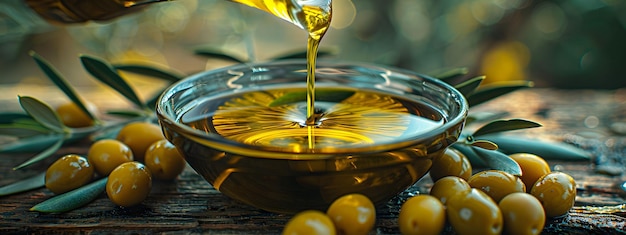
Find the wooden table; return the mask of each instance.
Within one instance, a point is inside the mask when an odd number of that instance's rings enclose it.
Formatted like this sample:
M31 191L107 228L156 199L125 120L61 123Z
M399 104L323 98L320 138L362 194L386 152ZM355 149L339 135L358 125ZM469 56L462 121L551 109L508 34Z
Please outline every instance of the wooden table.
M542 123L544 127L516 132L518 134L572 143L590 151L595 157L589 162L560 162L550 161L551 167L572 175L577 183L578 193L575 206L566 216L548 221L543 234L626 234L626 193L618 187L626 181L626 175L621 173L626 165L626 136L618 134L609 127L617 122L626 123L626 89L606 91L580 90L527 89L504 96L474 108L471 112L506 112L505 118L524 118ZM221 194L188 167L175 182L155 182L150 196L141 206L125 209L119 208L109 201L104 194L87 206L62 214L47 214L29 211L30 207L52 196L50 192L43 188L0 198L0 234L38 234L75 233L150 234L154 233L183 234L215 233L220 234L278 234L291 216L265 212L234 201ZM378 209L376 227L370 234L398 234L397 219L400 206L407 197L420 193L427 193L433 181L428 176ZM0 154L0 185L5 185L21 178L41 172L53 159L49 159L23 170L15 171L11 168L33 155L32 154ZM68 153L87 153L88 140L58 150L58 156ZM618 170L611 175L603 173L603 167ZM15 107L15 104L0 104L0 107ZM455 234L448 227L444 234Z

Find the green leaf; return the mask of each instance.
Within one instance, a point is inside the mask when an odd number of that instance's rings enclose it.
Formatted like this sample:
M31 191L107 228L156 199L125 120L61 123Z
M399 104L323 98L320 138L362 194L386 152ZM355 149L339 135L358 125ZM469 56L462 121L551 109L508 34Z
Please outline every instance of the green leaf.
M30 207L30 211L35 211L49 213L60 213L67 212L85 205L99 197L105 190L105 187L107 182L107 178L103 178L89 184L79 188L60 195L55 196L36 205L31 208Z
M42 151L58 141L58 140L63 138L64 134L54 134L52 135L38 135L30 137L21 138L14 142L0 144L0 152L6 153L11 152L33 152Z
M199 49L195 51L196 56L197 55L203 56L205 57L212 58L229 61L240 63L245 63L246 61L235 56L226 54L222 52L216 50L208 49Z
M40 68L55 85L66 94L67 97L73 102L93 121L97 121L96 116L90 112L82 101L78 94L73 88L56 70L53 66L52 66L44 59L35 52L31 51L30 54Z
M510 82L495 84L486 85L480 88L473 93L466 97L470 106L474 106L485 102L493 99L502 95L524 88L532 87L533 83L529 81L513 81Z
M18 125L31 126L34 128L39 128L49 130L49 129L42 125L34 119L29 116L29 118L27 119L15 119L13 123L12 124Z
M473 93L480 84L485 78L485 76L478 76L480 77L475 77L454 86L454 87L466 97Z
M46 134L50 131L47 129L36 126L19 124L20 123L17 124L0 124L0 135L7 135L16 137L21 138L28 137L36 135Z
M146 108L135 92L131 87L117 72L114 68L107 63L100 59L84 55L80 57L82 63L85 68L90 74L116 91L122 95L138 107L142 108Z
M521 153L529 153L537 155L547 160L572 161L589 161L592 157L590 153L572 145L561 142L550 141L548 140L533 139L517 136L491 135L486 136L482 136L481 139L489 140L498 144L500 151L506 154Z
M316 90L316 96L315 100L317 101L340 102L352 96L356 92L340 89L336 89L322 88ZM274 107L287 104L306 101L306 91L298 91L292 92L287 93L271 102L268 107Z
M281 55L272 58L272 60L276 60L295 59L306 59L307 57L307 52L305 51L294 51L296 52L291 52ZM320 49L319 51L318 49L317 57L319 58L321 57L334 55L336 54L336 50L328 49Z
M450 84L454 81L453 80L461 77L468 74L469 70L468 68L463 67L459 68L456 68L448 69L441 71L437 71L430 73L432 77L439 79L449 84Z
M543 126L540 124L532 121L521 119L511 119L507 120L497 120L489 123L483 126L474 132L472 136L476 137L494 133L508 131L539 127Z
M43 187L45 184L45 172L43 172L28 178L0 187L0 196L5 196L14 194L31 190Z
M28 119L32 120L32 119L29 115L25 113L7 112L3 112L1 113L0 114L0 124L8 124L13 123L24 120L28 120Z
M511 174L519 176L522 174L521 169L518 163L503 153L495 150L489 150L477 147L471 147L472 151L474 151L479 158L484 161L487 166L491 169L504 171Z
M19 96L18 99L21 106L30 116L42 125L56 132L60 133L64 132L65 127L66 128L55 111L46 104L34 98L27 96Z
M145 112L140 111L136 110L123 110L119 109L121 110L107 110L107 114L121 117L132 118L141 117L145 116Z
M187 76L183 73L172 69L158 68L153 66L134 64L118 64L113 66L116 69L134 73L162 79L168 81L172 83L180 80Z
M61 135L56 142L43 151L38 154L34 156L30 159L19 165L15 167L14 166L14 170L20 169L29 166L46 158L50 156L56 152L62 145L64 141L64 139Z

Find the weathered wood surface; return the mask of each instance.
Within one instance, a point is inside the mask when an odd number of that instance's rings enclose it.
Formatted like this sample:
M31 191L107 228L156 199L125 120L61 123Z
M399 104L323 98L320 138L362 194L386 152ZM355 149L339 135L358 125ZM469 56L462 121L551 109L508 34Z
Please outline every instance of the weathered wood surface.
M560 162L550 161L551 167L570 174L576 179L578 191L575 208L566 216L549 220L543 234L626 234L626 192L620 189L626 178L623 173L626 154L626 137L611 131L610 126L617 122L626 122L626 90L606 91L573 91L542 89L530 89L510 94L471 110L473 111L508 112L504 118L525 118L545 124L542 128L520 131L519 134L566 142L580 146L592 152L595 157L589 162ZM79 233L102 234L199 234L203 233L228 234L278 234L291 216L265 212L237 202L222 195L189 168L174 182L156 182L149 198L141 206L125 209L117 207L103 195L87 206L62 214L47 214L29 211L30 207L52 196L50 192L43 188L10 196L0 197L0 234L72 234ZM407 197L419 193L427 193L432 182L428 176L378 209L376 227L370 234L398 234L397 217L401 204ZM33 154L0 154L0 186L42 171L53 159L48 160L22 170L13 171L13 167L31 157ZM60 156L67 153L86 153L89 141L61 148L56 155ZM612 175L601 173L604 166L618 171ZM448 227L445 234L455 234Z

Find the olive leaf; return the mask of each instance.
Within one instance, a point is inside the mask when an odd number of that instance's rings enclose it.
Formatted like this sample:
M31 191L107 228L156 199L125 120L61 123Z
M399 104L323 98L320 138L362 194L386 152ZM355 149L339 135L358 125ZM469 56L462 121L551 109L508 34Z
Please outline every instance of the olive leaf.
M58 141L59 139L63 139L64 134L53 134L39 135L22 138L12 142L0 144L0 152L8 153L9 152L33 152L42 151Z
M458 91L466 97L473 93L479 86L481 82L485 79L485 76L478 76L465 81L454 86Z
M335 89L321 88L316 91L316 98L315 96L316 101L340 102L352 96L356 92L340 89ZM296 91L294 92L289 92L279 97L270 103L268 107L274 107L282 105L287 104L298 102L306 101L306 91Z
M504 171L513 175L521 176L522 173L519 164L514 160L509 157L505 154L501 152L494 150L489 150L481 148L475 147L471 147L472 151L474 151L491 169Z
M18 99L21 106L31 117L42 125L56 132L61 133L67 128L63 123L55 111L46 104L34 98L27 96L19 96Z
M217 50L209 49L198 49L193 52L197 55L198 55L210 58L214 58L222 60L230 61L240 63L244 63L247 61L246 60L238 58L235 56L226 54Z
M477 130L471 135L474 137L481 136L498 132L502 132L507 131L531 128L541 127L542 125L538 123L532 121L521 119L510 119L508 120L497 120L489 123L483 126Z
M430 73L432 77L439 79L449 84L452 84L453 80L461 77L468 74L469 70L468 68L462 67L460 68L455 68L432 72Z
M474 168L481 168L485 167L491 169L504 171L511 174L516 175L521 175L521 169L519 164L505 154L496 150L490 150L479 147L475 147L464 143L454 143L451 147L458 150L466 156L469 160Z
M136 93L132 88L117 72L112 66L102 60L97 58L84 55L81 55L80 58L83 65L86 70L93 76L97 79L104 83L115 90L126 98L138 107L143 108L148 108L142 102L139 98Z
M471 107L485 102L502 95L515 91L519 89L531 87L533 86L533 82L527 81L513 81L509 82L495 84L491 84L481 87L467 97L468 103Z
M69 211L80 207L94 200L98 197L105 191L105 187L107 182L107 178L103 178L89 184L79 188L60 195L55 196L36 205L31 208L30 207L30 211L35 211L49 213L61 213Z
M295 59L302 59L307 58L307 52L305 51L295 51L297 52L293 52L285 53L285 54L273 57L272 60L276 60ZM320 58L320 57L329 56L337 54L337 51L332 49L319 49L317 53L317 57Z
M187 76L183 73L172 69L158 68L152 66L135 64L117 64L113 66L114 68L120 70L134 73L162 79L170 82L171 83L176 82Z
M0 187L0 196L5 196L14 194L35 189L43 187L45 184L45 172L41 172L33 176L13 183Z
M107 110L106 112L107 114L121 117L132 118L145 116L145 113L141 111L135 110L125 110L117 109L113 109L111 110Z
M506 154L510 154L522 152L531 153L539 156L547 160L578 161L589 161L592 157L590 153L567 143L536 139L531 139L519 136L489 135L487 135L480 138L497 143L500 151Z
M58 136L56 142L48 147L48 148L19 165L15 167L14 166L14 170L20 169L26 167L42 160L50 156L56 152L62 145L64 141L64 140L63 136L59 135Z
M20 113L14 112L2 112L4 113L0 113L0 124L8 124L18 122L22 120L32 120L32 117L25 113L21 112Z
M52 65L36 53L31 50L30 54L40 68L55 85L66 94L67 97L74 103L92 120L96 122L99 122L94 114L89 111L76 92L73 88L56 70Z
M47 129L39 126L27 125L19 123L14 123L16 124L0 124L0 135L4 135L13 136L19 138L23 138L47 133L50 131Z

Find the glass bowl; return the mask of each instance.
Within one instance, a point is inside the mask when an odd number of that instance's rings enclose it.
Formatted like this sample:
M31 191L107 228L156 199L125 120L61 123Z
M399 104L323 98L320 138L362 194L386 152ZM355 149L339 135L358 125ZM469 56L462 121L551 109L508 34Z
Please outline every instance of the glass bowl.
M462 94L446 83L414 72L370 64L336 61L318 61L316 73L316 112L327 112L333 114L322 117L320 126L306 126L306 60L285 60L264 63L243 64L200 73L184 79L165 90L157 103L157 115L166 139L175 145L192 168L224 195L263 210L281 213L294 213L307 209L325 210L337 198L348 193L359 193L367 196L376 204L384 203L415 183L427 173L434 157L441 156L446 147L456 142L462 130L469 107ZM399 104L403 112L421 116L418 121L393 113L378 114L376 110L396 109ZM327 132L324 125L334 122L329 120L338 120L343 129ZM343 103L350 103L351 107L336 112ZM249 110L241 111L239 105L255 106ZM290 125L279 130L271 129L286 123ZM232 132L244 137L231 137ZM376 136L383 133L384 137Z

